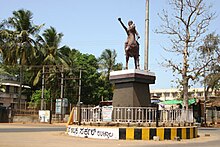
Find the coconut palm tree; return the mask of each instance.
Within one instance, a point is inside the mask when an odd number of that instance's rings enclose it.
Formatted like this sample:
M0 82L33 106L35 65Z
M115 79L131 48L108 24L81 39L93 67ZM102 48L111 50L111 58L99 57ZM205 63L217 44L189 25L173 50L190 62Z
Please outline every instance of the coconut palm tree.
M3 21L4 22L0 25L5 28L0 33L3 40L4 43L5 41L5 45L1 46L2 55L3 61L5 64L14 65L19 65L21 66L20 71L20 83L19 98L19 102L20 104L21 94L21 89L23 73L23 65L30 65L33 57L35 56L35 50L34 46L35 42L34 39L34 35L39 32L40 28L44 25L34 25L33 22L33 14L28 10L21 9L17 11L13 11L13 16Z
M61 52L59 47L62 39L63 35L62 33L57 33L56 29L54 27L50 27L50 28L45 30L42 35L43 36L38 35L38 39L37 40L41 45L41 51L43 54L43 60L41 60L43 65L58 65L62 64L63 65L68 66L67 63L67 59Z
M28 10L21 9L17 11L13 11L13 16L4 21L4 25L7 29L4 31L8 32L13 40L10 41L14 43L15 44L9 47L5 56L7 63L16 63L20 65L27 65L31 64L32 58L34 58L35 54L35 50L34 45L35 45L34 36L35 35L39 32L43 25L34 25L33 22L33 16L32 12Z
M105 49L102 53L100 57L99 58L99 65L101 70L104 71L104 75L105 74L107 79L109 79L110 73L111 71L116 70L121 70L122 68L122 64L120 63L115 64L116 60L117 54L115 50L107 49Z
M6 29L5 28L5 22L2 22L0 25L0 50L1 58L1 62L8 65L12 65L17 64L17 61L15 57L15 52L16 51L12 52L14 48L16 48L15 38L17 38L14 35L13 31Z
M47 73L45 76L45 84L47 85L47 89L50 90L53 96L52 95L53 98L58 97L59 90L57 90L57 85L60 75L58 76L57 73L63 72L63 67L66 68L68 68L68 63L67 65L68 58L64 55L62 53L60 47L59 48L63 35L62 33L57 33L56 29L53 27L49 27L51 28L46 29L41 36L39 34L37 37L37 45L40 51L38 55L37 54L38 58L37 62L45 67L46 67ZM43 73L43 71L41 70L39 70L34 80L33 84L36 85L39 81L40 78Z

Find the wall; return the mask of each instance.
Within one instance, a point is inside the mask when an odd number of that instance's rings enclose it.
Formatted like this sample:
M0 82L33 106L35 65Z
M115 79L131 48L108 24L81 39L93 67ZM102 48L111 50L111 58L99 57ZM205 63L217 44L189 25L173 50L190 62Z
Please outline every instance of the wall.
M38 116L14 116L12 122L27 123L35 123L39 122L39 120Z

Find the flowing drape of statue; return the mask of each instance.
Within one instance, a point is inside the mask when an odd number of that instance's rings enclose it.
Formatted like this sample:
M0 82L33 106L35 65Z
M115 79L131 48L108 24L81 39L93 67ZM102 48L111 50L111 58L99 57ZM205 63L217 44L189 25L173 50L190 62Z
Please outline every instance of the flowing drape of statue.
M118 20L122 26L125 30L127 34L127 41L126 41L124 46L126 58L126 69L128 69L128 65L129 57L134 57L135 69L140 69L139 60L139 45L138 41L137 41L140 37L137 31L136 32L135 23L134 25L133 21L128 21L128 28L125 26L121 19L122 18L118 18Z

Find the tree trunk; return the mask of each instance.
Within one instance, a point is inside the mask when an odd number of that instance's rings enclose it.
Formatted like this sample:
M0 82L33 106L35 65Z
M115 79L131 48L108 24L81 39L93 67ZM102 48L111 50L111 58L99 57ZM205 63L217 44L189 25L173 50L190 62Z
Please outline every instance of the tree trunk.
M186 27L187 37L187 38L185 42L185 46L183 52L183 63L182 76L183 84L182 82L183 90L183 107L186 111L186 121L188 121L188 90L189 78L187 74L188 72L188 49L189 37L190 39L189 35L188 26Z
M182 82L183 86L182 84L183 88L183 110L184 110L186 111L182 111L186 113L185 116L187 118L184 118L187 123L188 121L189 116L188 118L189 114L188 116L189 112L188 103L188 84L189 78L187 76L187 68L188 68L187 66L183 66L183 77L182 75L183 79L183 84ZM187 60L185 57L184 60ZM186 62L187 64L187 61Z
M184 83L183 88L183 105L186 110L188 110L188 81L187 79L187 83ZM185 80L186 82L186 79Z

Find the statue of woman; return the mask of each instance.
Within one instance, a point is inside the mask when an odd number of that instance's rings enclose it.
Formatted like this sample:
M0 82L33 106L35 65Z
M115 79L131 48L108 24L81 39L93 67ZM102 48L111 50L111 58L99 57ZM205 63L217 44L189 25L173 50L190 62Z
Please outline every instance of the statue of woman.
M128 28L124 25L121 19L122 18L118 18L118 19L122 26L125 30L127 34L127 39L125 43L125 48L124 46L126 57L126 69L128 69L128 65L129 57L134 57L135 69L140 69L139 62L139 43L137 41L140 37L137 31L136 32L135 23L134 25L133 21L129 21L128 24Z
M127 41L125 43L125 51L129 50L129 49L133 48L138 45L138 42L135 40L139 39L140 37L137 31L136 32L135 23L134 25L133 21L129 20L131 21L128 21L128 28L124 25L121 19L122 18L118 18L119 21L125 30L128 36L127 37ZM136 38L137 36L137 39Z

